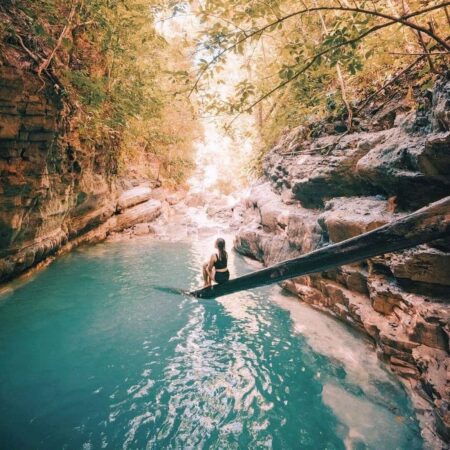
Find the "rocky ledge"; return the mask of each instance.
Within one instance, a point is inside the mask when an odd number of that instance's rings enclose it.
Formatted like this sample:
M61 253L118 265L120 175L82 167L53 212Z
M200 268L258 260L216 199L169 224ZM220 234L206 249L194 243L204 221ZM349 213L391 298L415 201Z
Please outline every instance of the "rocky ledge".
M398 115L392 128L370 132L347 134L341 137L327 136L311 141L302 141L302 130L295 130L280 140L265 157L263 179L253 187L249 195L237 209L241 217L241 224L235 238L236 251L269 265L357 235L385 224L400 216L450 194L450 83L442 80L435 88L429 110L420 112L420 122L415 112ZM389 254L327 272L301 277L286 282L282 285L305 302L342 320L369 336L374 341L379 355L411 390L414 403L423 427L424 438L430 447L441 449L450 438L450 359L449 355L450 317L450 238L393 254Z
M110 193L104 204L99 206L94 200L82 211L78 211L77 215L73 216L67 210L67 218L62 218L56 229L46 229L47 223L43 222L42 231L34 236L26 245L4 249L0 258L0 282L8 281L34 267L44 265L52 261L54 257L71 250L83 243L95 243L105 239L112 233L121 231L144 222L152 222L161 215L162 205L159 200L152 198L152 190L147 186L140 186L135 188L124 191L119 195L117 190L114 195Z

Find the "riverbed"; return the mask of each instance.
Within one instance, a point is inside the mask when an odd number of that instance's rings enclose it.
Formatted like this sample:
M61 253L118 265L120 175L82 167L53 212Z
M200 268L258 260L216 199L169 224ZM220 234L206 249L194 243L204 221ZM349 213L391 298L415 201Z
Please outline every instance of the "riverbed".
M25 284L18 286L0 298L0 449L95 449L104 448L119 449L345 449L420 449L422 445L418 424L406 393L378 360L370 343L341 323L314 310L284 293L276 286L236 294L217 300L198 300L174 293L169 288L190 288L201 284L200 266L212 249L213 239L165 242L145 238L102 244L77 250L60 258ZM230 251L230 268L233 276L256 269L243 258Z

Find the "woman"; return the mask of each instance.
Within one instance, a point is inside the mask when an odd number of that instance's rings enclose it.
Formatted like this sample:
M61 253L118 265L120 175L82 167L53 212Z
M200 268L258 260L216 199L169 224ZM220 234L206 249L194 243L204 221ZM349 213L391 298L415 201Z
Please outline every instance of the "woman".
M215 247L218 251L218 253L212 255L209 262L204 264L203 269L204 287L211 286L213 280L214 281L219 284L224 283L229 280L230 275L227 266L227 262L228 256L225 250L225 240L221 238L218 238L215 243Z

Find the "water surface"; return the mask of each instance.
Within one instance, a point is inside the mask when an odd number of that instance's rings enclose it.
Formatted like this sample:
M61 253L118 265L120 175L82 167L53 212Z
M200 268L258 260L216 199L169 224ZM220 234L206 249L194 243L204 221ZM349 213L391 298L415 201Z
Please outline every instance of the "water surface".
M5 449L312 449L416 449L422 445L416 421L407 397L401 387L379 364L369 344L339 323L282 294L279 288L263 288L215 300L198 300L159 290L155 286L192 287L200 283L199 265L208 255L207 245L196 242L173 243L137 240L82 249L61 258L26 284L0 299L0 448ZM233 273L243 273L253 269L240 257L233 255L230 262Z

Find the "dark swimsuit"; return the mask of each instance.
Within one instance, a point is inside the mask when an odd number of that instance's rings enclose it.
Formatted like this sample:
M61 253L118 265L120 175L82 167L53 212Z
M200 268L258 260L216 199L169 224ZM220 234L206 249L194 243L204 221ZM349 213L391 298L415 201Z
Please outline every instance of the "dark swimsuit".
M219 259L219 255L216 255L216 261L214 262L214 266L216 269L214 276L214 280L219 284L225 283L229 280L230 274L228 270L222 272L216 271L219 270L226 269L227 267L227 255L223 260Z

